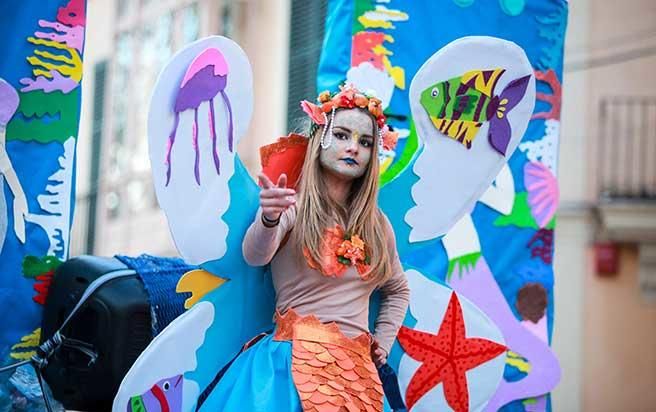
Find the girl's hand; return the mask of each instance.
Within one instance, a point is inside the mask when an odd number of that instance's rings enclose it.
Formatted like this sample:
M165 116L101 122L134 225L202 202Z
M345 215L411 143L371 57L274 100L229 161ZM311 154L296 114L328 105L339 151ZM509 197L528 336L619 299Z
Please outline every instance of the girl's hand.
M374 340L371 347L371 353L372 359L376 367L380 367L386 363L387 355L387 354L384 349L381 348L376 340Z
M260 205L264 216L269 220L276 220L280 217L281 213L296 202L296 199L293 197L296 193L294 189L286 188L287 178L286 174L281 174L276 185L262 172L258 176L259 183L262 188L260 195Z

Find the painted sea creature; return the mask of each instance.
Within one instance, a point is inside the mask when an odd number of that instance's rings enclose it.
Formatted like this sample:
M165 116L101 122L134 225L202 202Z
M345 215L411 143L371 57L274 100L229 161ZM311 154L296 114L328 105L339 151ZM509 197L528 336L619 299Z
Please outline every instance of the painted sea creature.
M523 98L528 86L531 75L527 75L510 82L500 94L495 94L498 81L505 72L505 69L498 68L490 70L475 70L467 72L461 76L442 81L428 87L421 93L420 102L422 106L427 112L434 126L442 133L460 142L469 149L484 122L489 122L488 139L493 148L504 156L512 134L511 126L508 120L508 114Z
M14 230L17 237L21 243L25 243L25 216L28 212L28 206L26 196L22 186L15 171L5 145L6 139L6 130L8 124L18 109L20 99L18 94L11 84L0 78L0 252L3 248L8 228L8 220L6 200L4 194L4 181L6 181L14 197L12 210L14 217Z
M174 105L175 118L173 130L169 136L166 154L167 175L166 186L170 183L171 171L171 154L179 122L180 113L190 109L194 109L194 120L192 134L192 141L195 152L195 161L194 172L196 181L200 186L200 174L199 167L200 155L198 145L198 109L203 102L209 101L209 125L212 142L212 152L217 174L220 174L220 163L217 151L217 139L214 109L214 98L220 93L227 107L229 119L228 132L228 151L233 152L233 119L230 101L225 91L227 86L228 64L222 53L217 48L207 48L194 59L189 66L182 80Z
M141 395L132 396L127 406L127 412L173 412L181 410L182 404L183 375L177 375L173 377L160 380L147 391Z
M59 8L57 14L57 21L63 24L74 27L75 26L86 26L85 0L71 0L64 6Z
M470 370L497 357L506 351L505 345L487 339L466 336L465 320L460 302L456 293L452 292L444 317L437 334L430 333L402 326L398 335L399 342L407 354L414 359L421 362L421 366L415 372L407 387L405 400L409 411L415 405L420 398L439 384L443 384L444 395L448 404L456 411L463 411L468 410L469 402L468 382L466 373Z
M5 132L7 125L16 111L19 105L19 96L15 89L8 83L4 80L0 78L0 129Z
M524 176L525 184L528 194L528 204L530 205L531 213L540 228L546 227L555 214L559 203L559 191L557 179L547 166L539 162L527 162L524 167Z

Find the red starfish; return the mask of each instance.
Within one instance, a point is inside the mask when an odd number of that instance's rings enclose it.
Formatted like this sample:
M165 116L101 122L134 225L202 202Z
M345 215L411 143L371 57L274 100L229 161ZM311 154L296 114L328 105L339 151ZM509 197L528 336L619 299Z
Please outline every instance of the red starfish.
M492 359L505 352L507 348L503 345L486 339L476 338L466 338L464 321L461 307L457 295L453 292L437 336L432 334L404 327L399 330L398 339L405 352L414 359L423 362L413 376L406 390L406 403L409 411L419 399L434 387L443 382L446 401L454 411L468 411L469 405L469 397L465 372Z

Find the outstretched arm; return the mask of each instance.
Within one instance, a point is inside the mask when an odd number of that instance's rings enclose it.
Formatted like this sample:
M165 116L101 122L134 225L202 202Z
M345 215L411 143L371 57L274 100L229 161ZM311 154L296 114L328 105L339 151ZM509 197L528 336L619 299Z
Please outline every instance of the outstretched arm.
M284 237L293 226L296 216L294 190L286 187L286 177L283 173L275 186L265 175L259 174L259 179L262 190L260 194L260 208L254 221L248 229L242 245L242 252L247 263L253 266L262 266L268 264L274 256Z

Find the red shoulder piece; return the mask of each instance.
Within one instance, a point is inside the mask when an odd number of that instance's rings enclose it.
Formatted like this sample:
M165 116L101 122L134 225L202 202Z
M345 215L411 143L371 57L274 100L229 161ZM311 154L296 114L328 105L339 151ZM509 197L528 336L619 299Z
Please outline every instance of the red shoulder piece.
M296 189L298 184L305 157L308 140L305 136L292 133L287 136L279 138L277 142L264 146L260 147L260 154L262 171L272 182L276 182L281 174L284 173L288 176L288 187Z

